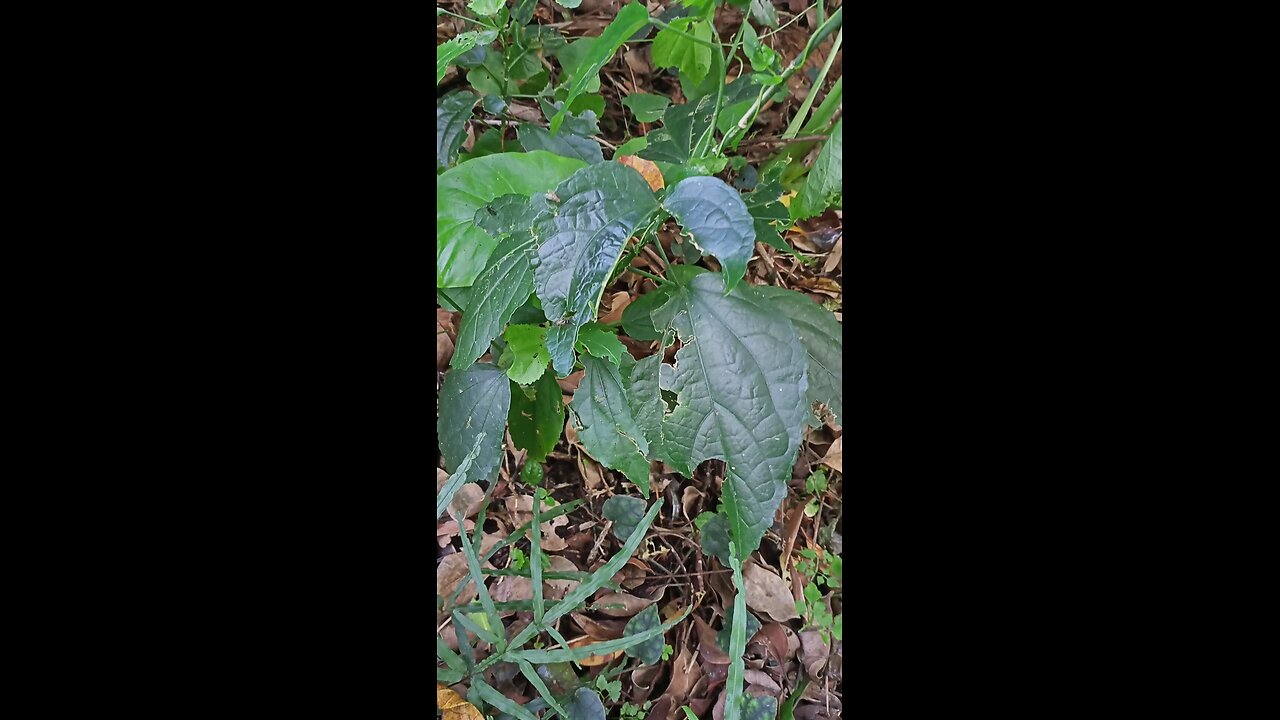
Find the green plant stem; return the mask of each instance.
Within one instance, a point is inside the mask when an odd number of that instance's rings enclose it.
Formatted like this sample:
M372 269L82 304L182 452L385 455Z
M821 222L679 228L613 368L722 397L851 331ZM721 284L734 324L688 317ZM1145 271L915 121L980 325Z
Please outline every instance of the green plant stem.
M437 6L437 9L441 11L441 14L446 14L464 21L478 25L487 29L491 29L491 26L485 24L477 20L454 13Z
M462 312L461 306L439 287L437 287L437 293L450 303L456 311Z
M628 270L634 273L652 280L659 285L665 284L668 280L639 269L629 267Z
M837 34L836 38L823 67L802 104L789 125L782 135L785 140L796 136L801 128L818 93L821 88L839 50L842 43L843 28Z
M794 16L791 20L766 34L760 36L760 39L763 40L778 33L782 30L804 17L808 10L818 5L817 1Z
M719 113L721 109L726 79L722 71L717 88L716 99L712 115L712 121L696 144L694 153L695 157L705 157L707 147L714 138ZM723 55L723 46L720 42L718 35L714 35L717 45L717 54L723 57L722 67L728 68L732 59L736 53L748 22L745 17L727 55ZM717 149L718 155L723 147L723 142Z

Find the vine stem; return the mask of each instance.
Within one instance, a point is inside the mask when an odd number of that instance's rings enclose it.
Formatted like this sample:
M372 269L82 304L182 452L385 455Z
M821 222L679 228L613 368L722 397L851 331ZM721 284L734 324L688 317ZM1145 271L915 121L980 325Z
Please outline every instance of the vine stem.
M632 267L628 267L629 271L651 280L660 285L664 284L668 281L666 279L639 269Z
M455 310L461 312L463 311L460 305L446 293L441 288L437 287L437 292L454 307Z
M716 45L679 30L660 20L650 17L649 23L663 30L666 30L694 41L695 42L716 50L721 50L722 48Z

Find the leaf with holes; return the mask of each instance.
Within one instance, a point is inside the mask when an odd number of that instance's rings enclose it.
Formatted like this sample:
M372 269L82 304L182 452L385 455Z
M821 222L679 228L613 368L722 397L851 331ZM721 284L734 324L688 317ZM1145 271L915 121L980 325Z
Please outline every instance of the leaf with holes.
M549 362L549 357L545 344L546 328L535 325L514 324L507 327L503 335L507 343L507 350L511 355L511 365L506 371L511 380L521 385L527 385L541 377Z
M677 184L663 202L663 207L673 215L703 253L714 255L721 263L728 290L732 290L744 276L747 264L754 250L755 234L752 218L739 192L717 178L701 176L688 178Z
M669 301L652 315L655 321L675 329L684 345L677 353L675 367L661 377L662 388L676 393L678 405L663 421L665 460L688 478L703 460L723 459L727 464L723 498L731 535L745 555L755 550L782 500L798 452L806 410L806 357L792 324L749 286L740 286L727 293L722 275L708 272L672 289Z
M690 18L681 18L670 21L669 28L661 29L655 38L652 48L652 57L654 66L662 68L677 68L681 76L695 84L701 82L712 67L712 48L707 45L712 42L713 30L709 21Z
M554 206L554 215L541 218L533 228L539 244L534 262L534 286L546 316L553 324L548 333L547 344L557 375L567 376L573 367L573 348L580 328L595 318L602 293L629 237L659 206L645 179L635 170L617 163L601 163L580 169L554 190L560 204Z
M529 196L551 190L585 164L581 161L562 157L542 151L526 153L502 153L474 159L454 167L436 178L437 288L470 287L485 265L498 241L474 223L476 211L487 203L507 194Z
M485 437L472 467L471 479L487 480L492 478L502 458L502 447L510 401L510 391L508 379L504 371L489 363L477 363L464 370L452 370L447 374L439 396L438 430L441 450L447 469L455 470L471 450L479 433L484 433Z
M649 463L645 455L649 449L647 439L632 415L620 373L619 368L606 361L583 354L580 359L586 371L570 405L583 425L577 433L587 451L598 461L608 467L623 472L641 491L645 498L649 497Z

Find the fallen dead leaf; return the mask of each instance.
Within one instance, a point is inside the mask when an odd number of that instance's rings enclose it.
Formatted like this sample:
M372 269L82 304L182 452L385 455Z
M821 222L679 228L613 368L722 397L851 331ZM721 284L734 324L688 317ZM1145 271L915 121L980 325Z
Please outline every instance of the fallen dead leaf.
M612 295L611 298L608 312L600 318L599 322L603 324L608 324L620 322L622 314L626 307L632 302L632 298L630 294L626 292L617 292Z
M473 517L478 511L484 500L485 491L476 483L465 483L458 490L450 502L448 513L451 517L459 513L465 518Z
M819 632L815 630L810 630L799 633L801 648L801 661L810 677L817 681L822 679L822 670L826 665L829 649L823 641Z
M766 673L760 670L746 669L744 672L744 681L748 684L763 688L771 695L781 692L781 687Z
M439 494L443 488L449 477L449 474L444 470L440 468L437 468L437 494Z
M555 528L567 525L569 521L566 516L562 515L549 521L541 523L541 549L548 552L558 552L564 550L567 545L566 541L555 532ZM533 497L525 495L517 496L509 496L504 500L514 528L532 521ZM543 500L542 508L544 512L549 512L552 507ZM529 531L525 531L524 537L529 538Z
M652 190L656 191L665 187L665 182L660 171L654 162L635 156L625 156L617 156L615 160L622 164L634 169L642 175L648 183Z
M455 349L455 344L451 332L452 328L450 324L453 316L451 312L438 308L437 313L436 347L437 365L437 370L442 371L448 368Z
M601 655L597 655L593 654L584 659L577 660L578 664L589 667L604 665L615 659L623 653L622 649ZM569 647L573 649L588 647L597 643L594 639L589 636L585 636L569 641Z
M572 394L578 387L585 373L583 369L570 374L564 378L557 378L557 382L564 392Z
M836 438L828 450L821 462L837 471L842 473L842 444L843 436Z
M727 666L730 660L727 654L721 650L716 642L716 631L711 629L709 625L696 614L693 614L695 629L698 636L698 651L703 663L710 665L722 665Z
M483 715L471 704L459 696L456 692L442 684L437 683L437 707L442 711L442 720L484 720Z
M550 579L544 581L544 598L559 600L580 585L580 581L569 579ZM558 555L551 555L549 562L551 571L558 572L575 572L579 569L568 559Z
M462 553L454 553L443 558L437 566L437 595L445 598L442 612L447 613L455 606L469 603L476 598L477 592L473 582L466 580L466 585L455 603L449 603L449 599L453 592L468 575L468 570L466 558Z
M826 262L823 269L824 273L830 273L835 269L842 259L842 236L837 242Z
M677 706L684 705L698 679L702 677L703 672L695 657L688 647L682 647L673 664L671 678L666 693L673 700L673 704Z
M632 617L650 605L654 604L655 600L636 597L628 593L614 592L602 596L597 599L591 609L613 617Z
M580 613L571 613L572 618L584 632L597 641L603 641L619 639L624 635L626 622L621 620L599 620Z
M753 561L744 565L743 575L746 591L746 603L749 608L764 614L776 621L781 622L799 618L796 611L794 598L783 579Z

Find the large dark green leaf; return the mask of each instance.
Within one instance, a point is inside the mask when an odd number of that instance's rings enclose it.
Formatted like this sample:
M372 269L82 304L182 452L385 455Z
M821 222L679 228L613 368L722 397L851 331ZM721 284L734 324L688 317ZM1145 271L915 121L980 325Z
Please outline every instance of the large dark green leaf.
M578 159L590 164L599 163L604 161L600 144L594 140L565 130L554 136L546 129L523 122L517 128L519 140L522 146L530 150L543 150L562 156Z
M628 238L657 208L656 199L643 177L631 167L611 162L587 166L575 173L554 190L560 201L553 216L540 218L533 229L539 243L534 264L534 285L545 314L553 323L546 339L553 366L561 377L568 375L573 366L573 348L580 327L594 320L603 290Z
M700 531L701 546L705 555L714 556L720 559L726 565L729 561L729 544L730 540L728 522L724 515L716 513L703 525Z
M466 122L472 115L473 109L479 98L475 94L465 91L459 91L448 95L440 100L437 106L437 167L449 167L457 158L458 151L465 136Z
M663 437L664 402L661 397L659 386L659 375L663 367L661 362L664 353L660 352L622 368L621 374L628 389L627 394L633 417L645 436L649 443L649 458L656 460L664 460Z
M496 239L506 234L515 234L532 237L531 229L538 216L551 211L544 194L537 193L530 197L513 194L505 195L483 205L475 214L475 223Z
M662 161L679 164L687 162L691 157L694 146L702 135L711 125L714 114L715 98L711 96L705 96L696 102L668 107L663 118L663 127L646 135L649 144L637 154L641 157L655 161Z
M664 637L659 635L636 645L626 648L624 652L627 656L637 658L645 665L654 665L661 659L664 643ZM662 625L656 605L650 605L630 620L624 628L624 637L629 637L639 633Z
M585 137L598 134L598 114L592 110L585 110L577 113L571 111L566 114L561 129L566 132ZM550 101L539 97L538 103L549 123L565 106L564 102ZM582 96L581 100L592 96Z
M628 336L636 340L649 341L658 339L662 333L657 329L651 316L652 311L662 306L668 300L670 285L665 288L661 287L644 294L627 306L622 315L623 328ZM673 265L668 268L668 277L678 282L686 282L698 274L709 272L704 268L694 265Z
M646 457L649 447L643 431L634 420L619 369L610 362L583 354L580 358L585 372L571 404L582 425L577 432L584 446L593 458L608 467L623 472L641 491L645 498L649 497L649 463ZM632 359L627 355L623 361Z
M720 261L728 289L732 290L743 277L754 248L755 234L753 220L739 192L715 177L700 176L683 179L673 188L663 201L663 207L671 213L688 233L696 246L705 254L712 254Z
M564 424L564 405L562 401L563 392L559 386L552 371L546 370L536 382L524 388L513 383L511 387L511 405L508 417L510 434L516 447L529 451L529 464L544 462L559 440Z
M613 495L604 502L602 512L606 519L613 521L613 532L620 541L625 543L636 529L643 518L646 511L646 505L644 500L632 496L620 495Z
M598 72L628 38L648 22L648 12L645 6L638 2L632 2L621 9L613 20L593 42L574 71L567 95L564 101L566 107L571 104L576 97L584 92L592 92L587 89L590 80L598 78ZM553 134L557 133L567 111L562 109L551 121L550 129Z
M663 444L667 462L688 477L704 459L724 459L727 465L723 499L732 535L744 556L755 550L786 493L786 487L800 444L806 409L806 357L792 324L749 286L740 286L727 294L722 275L708 272L672 289L669 302L653 314L654 320L675 328L683 342L672 371L661 375L662 388L677 393L677 408L665 418Z
M638 121L643 122L654 122L662 118L666 109L670 104L669 98L661 95L638 93L634 93L622 98L622 104L632 111Z
M777 287L761 286L756 289L771 305L790 319L808 356L808 388L806 396L812 410L819 402L830 409L837 425L842 424L842 327L834 314L801 293ZM809 422L815 427L821 424L816 413L810 413Z
M523 305L530 296L533 286L530 258L534 242L530 235L511 234L502 238L485 269L476 280L469 309L463 313L451 366L457 369L465 369L485 353L493 339L500 334L516 309Z
M485 436L472 466L471 479L490 480L501 461L503 440L510 401L509 381L504 371L489 363L477 363L464 370L452 370L447 374L439 395L439 414L437 426L441 451L447 470L454 471L473 448L477 435L484 432Z
M539 151L528 153L501 153L471 160L445 172L436 179L437 286L445 288L470 286L483 269L497 241L474 222L475 212L486 203L507 194L530 196L536 193L549 191L585 164L580 161Z

